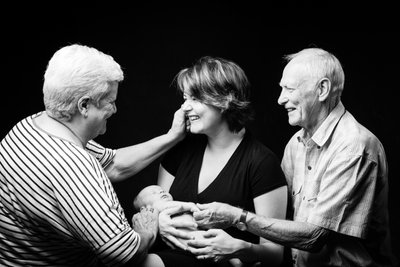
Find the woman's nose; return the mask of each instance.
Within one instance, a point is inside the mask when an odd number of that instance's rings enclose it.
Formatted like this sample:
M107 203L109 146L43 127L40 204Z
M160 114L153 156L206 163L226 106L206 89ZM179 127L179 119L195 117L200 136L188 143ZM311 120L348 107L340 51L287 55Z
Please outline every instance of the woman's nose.
M188 104L188 101L185 101L181 106L184 111L187 111L191 109L192 108L189 102Z

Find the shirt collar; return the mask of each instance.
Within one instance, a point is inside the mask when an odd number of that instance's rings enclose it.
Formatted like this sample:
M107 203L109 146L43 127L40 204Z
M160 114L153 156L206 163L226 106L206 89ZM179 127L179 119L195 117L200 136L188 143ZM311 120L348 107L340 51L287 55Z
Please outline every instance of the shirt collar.
M322 147L331 135L340 119L343 115L345 113L345 109L343 103L339 102L334 109L330 112L328 116L314 134L311 138L317 145ZM297 137L298 141L303 143L304 144L306 143L305 138L306 133L304 129L302 129Z

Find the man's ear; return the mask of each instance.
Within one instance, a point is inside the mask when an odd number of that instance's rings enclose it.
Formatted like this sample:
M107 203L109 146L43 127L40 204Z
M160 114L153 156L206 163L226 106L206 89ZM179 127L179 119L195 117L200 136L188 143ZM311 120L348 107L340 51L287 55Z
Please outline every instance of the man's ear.
M318 86L318 96L320 101L322 102L326 100L329 96L331 89L331 82L328 78L324 78L320 80Z
M88 112L88 108L90 101L91 98L88 96L82 96L78 101L78 111L85 117L87 117Z

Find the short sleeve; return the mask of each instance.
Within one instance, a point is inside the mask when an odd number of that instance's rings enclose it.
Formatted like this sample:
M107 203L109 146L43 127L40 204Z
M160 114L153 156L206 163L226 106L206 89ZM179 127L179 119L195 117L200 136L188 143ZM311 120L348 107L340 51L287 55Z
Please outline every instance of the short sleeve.
M92 140L90 140L87 144L85 149L99 161L103 168L106 168L110 162L114 159L116 152L116 150L108 148L106 148L102 146L96 142Z
M175 176L183 155L183 149L182 144L179 144L172 148L168 151L164 155L161 161L161 164L164 169L170 174L174 176Z
M253 193L253 198L257 197L263 194L285 185L286 185L285 177L281 168L279 160L275 154L268 150L267 150L261 158L260 156L260 160L256 161L254 165L250 170L253 172L250 180Z
M138 234L131 228L112 186L100 164L91 154L82 155L75 157L65 158L66 164L59 171L59 176L55 176L52 180L54 188L54 193L68 229L74 233L74 238L79 240L98 254L107 265L113 266L117 266L129 260L134 254L139 246L140 238Z

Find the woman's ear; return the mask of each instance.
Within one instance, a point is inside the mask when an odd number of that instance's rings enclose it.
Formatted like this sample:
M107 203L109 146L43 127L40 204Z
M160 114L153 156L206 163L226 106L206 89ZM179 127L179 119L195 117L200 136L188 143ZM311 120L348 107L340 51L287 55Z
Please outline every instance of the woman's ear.
M90 100L90 97L88 96L82 96L78 101L78 111L86 118L88 115L88 108Z
M319 100L322 102L326 100L329 96L331 89L331 82L328 78L324 78L319 81L318 88Z

